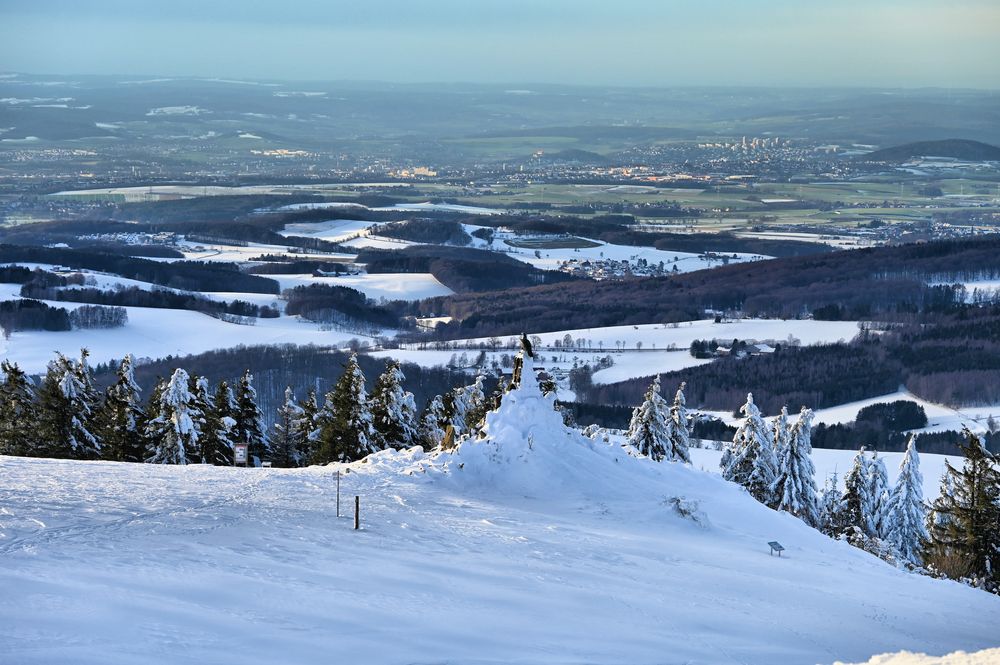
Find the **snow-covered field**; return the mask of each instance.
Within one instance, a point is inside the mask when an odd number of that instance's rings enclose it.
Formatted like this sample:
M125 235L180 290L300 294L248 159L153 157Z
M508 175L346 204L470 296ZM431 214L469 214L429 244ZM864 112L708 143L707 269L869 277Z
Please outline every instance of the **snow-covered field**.
M293 236L317 238L334 242L341 242L355 237L365 231L370 227L376 224L375 222L336 219L322 222L298 223L287 224L283 231L278 232L283 236Z
M678 272L687 272L720 266L724 264L723 260L706 258L694 253L624 245L615 245L596 240L586 239L598 246L587 248L539 249L539 256L535 256L536 249L512 246L504 243L503 248L511 257L530 264L540 269L557 270L562 263L575 259L579 261L599 261L608 260L636 262L642 258L652 265L663 262L669 271L676 267ZM728 254L727 263L737 263L767 258L759 255L747 254Z
M518 390L487 421L487 438L434 457L415 451L379 453L362 463L295 470L180 467L0 458L0 661L28 665L40 663L422 663L825 663L866 660L874 654L907 650L937 654L997 646L1000 598L954 583L905 573L841 542L832 541L789 515L770 511L715 475L675 464L638 460L561 428L559 417L536 391ZM334 471L343 470L344 518L336 517ZM361 496L362 530L354 531L348 516L354 495ZM786 556L770 557L767 541L783 543ZM672 506L681 498L694 517L682 517Z
M371 274L315 277L311 275L279 275L269 276L280 283L283 291L300 285L319 284L339 285L355 289L376 300L383 298L390 300L414 300L438 296L451 295L453 291L441 283L430 273L377 273Z
M256 319L256 325L237 325L196 312L180 310L127 307L128 323L122 328L51 332L45 331L14 332L9 340L0 339L0 356L18 364L28 373L42 372L57 351L75 356L83 346L90 350L92 364L120 358L128 352L140 359L193 354L240 345L279 344L300 344L333 345L361 335L338 332L321 331L319 326L296 317L283 317L272 319ZM53 303L71 310L79 305L75 303Z
M574 358L593 364L599 357L610 355L615 363L612 367L594 372L594 383L605 384L672 371L707 363L712 360L694 358L688 351L692 341L717 339L725 346L734 339L787 344L790 337L796 343L805 345L850 341L858 332L857 322L847 321L749 319L720 323L708 319L674 324L652 324L569 330L537 334L541 341L539 352L544 358L546 367L571 368ZM414 348L418 345L409 345L406 349L388 350L382 354L424 366L445 365L453 355L464 353L474 360L479 350L460 349L444 351ZM488 337L466 340L472 344L489 343ZM568 334L574 343L567 348L561 346ZM511 338L501 338L501 344L507 344ZM499 355L512 352L501 348ZM498 354L488 353L489 361Z

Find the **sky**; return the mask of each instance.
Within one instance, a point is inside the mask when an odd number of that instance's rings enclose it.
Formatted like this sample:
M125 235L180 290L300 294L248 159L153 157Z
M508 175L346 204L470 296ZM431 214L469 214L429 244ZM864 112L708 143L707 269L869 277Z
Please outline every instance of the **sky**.
M109 74L135 76L188 76L297 80L374 80L398 82L554 83L639 86L728 85L1000 88L1000 0L238 0L0 0L0 70L39 74Z

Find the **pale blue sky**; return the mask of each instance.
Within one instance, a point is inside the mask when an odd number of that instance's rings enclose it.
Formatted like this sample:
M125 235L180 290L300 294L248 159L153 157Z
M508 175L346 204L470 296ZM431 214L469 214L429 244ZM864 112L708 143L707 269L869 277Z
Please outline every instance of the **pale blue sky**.
M669 86L673 85L922 86L1000 88L1000 0L490 0L0 0L0 70L36 73L195 76L253 78L513 83L535 82Z

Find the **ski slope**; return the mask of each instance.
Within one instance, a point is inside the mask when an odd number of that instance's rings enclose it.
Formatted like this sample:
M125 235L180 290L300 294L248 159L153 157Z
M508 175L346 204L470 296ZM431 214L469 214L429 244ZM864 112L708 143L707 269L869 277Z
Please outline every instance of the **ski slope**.
M997 646L1000 598L954 583L908 574L753 501L740 488L691 467L636 459L564 428L548 400L530 386L508 395L500 411L489 414L483 440L463 442L454 453L382 452L358 463L296 470L181 467L0 458L0 662L116 665L153 662L257 665L267 663L734 663L757 664L859 662L879 653L907 650L938 654ZM335 478L339 469L344 497L361 496L362 530L335 512ZM768 556L770 539L786 546L785 557ZM684 518L673 506L679 499L692 515Z

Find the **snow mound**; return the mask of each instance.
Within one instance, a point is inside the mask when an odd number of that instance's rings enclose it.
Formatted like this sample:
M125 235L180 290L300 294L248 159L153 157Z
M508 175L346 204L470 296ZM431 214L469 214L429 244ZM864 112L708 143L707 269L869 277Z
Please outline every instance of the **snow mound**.
M441 454L439 460L456 481L470 488L495 487L509 493L536 496L578 496L591 490L607 492L625 475L641 474L647 465L627 455L621 447L591 440L578 430L566 426L555 406L555 394L543 395L536 380L531 358L524 357L521 385L504 395L499 408L488 413L480 435L460 440L454 452Z
M939 657L905 651L896 653L882 654L874 656L868 661L855 665L993 665L1000 662L1000 648L970 653L959 651ZM838 661L835 665L847 665Z

